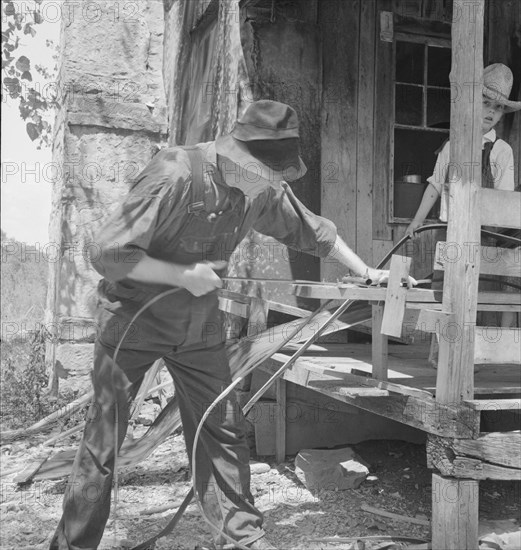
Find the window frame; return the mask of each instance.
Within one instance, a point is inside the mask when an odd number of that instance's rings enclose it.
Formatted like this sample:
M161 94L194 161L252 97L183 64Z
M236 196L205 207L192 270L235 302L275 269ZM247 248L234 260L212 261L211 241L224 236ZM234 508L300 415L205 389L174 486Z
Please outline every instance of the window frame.
M392 83L391 100L392 110L390 114L391 119L389 144L390 146L389 163L388 216L388 220L390 224L407 224L411 222L412 218L399 217L394 215L395 177L394 171L395 153L395 129L427 131L435 133L445 134L449 138L450 129L434 128L430 128L426 127L427 119L427 106L426 95L429 88L436 89L448 89L440 86L428 86L426 75L428 68L427 58L428 46L441 47L451 49L451 44L450 35L445 37L439 35L433 36L428 34L428 24L425 29L426 34L419 34L417 25L419 20L415 20L414 30L408 31L404 29L393 33L392 44ZM396 52L397 42L404 42L419 43L425 45L424 72L424 79L421 85L423 90L422 101L422 125L418 126L396 123ZM426 221L438 221L433 218L427 218Z

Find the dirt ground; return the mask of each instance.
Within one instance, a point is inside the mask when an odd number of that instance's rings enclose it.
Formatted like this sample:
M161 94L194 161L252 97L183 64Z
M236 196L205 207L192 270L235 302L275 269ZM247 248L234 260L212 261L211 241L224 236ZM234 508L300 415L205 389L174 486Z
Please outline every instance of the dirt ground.
M269 466L264 473L252 473L252 491L258 507L265 514L265 528L272 543L283 549L329 549L348 550L355 549L398 548L398 546L386 546L382 536L403 536L425 541L430 540L430 526L388 519L363 510L365 505L425 521L430 520L431 500L431 473L426 467L424 446L395 441L368 441L353 447L370 466L371 476L357 489L312 495L294 474L294 457L288 457L284 464L275 464L272 457L253 457ZM168 438L144 463L120 471L119 503L109 522L100 549L113 548L115 541L125 539L136 543L158 532L168 521L189 488L190 481L188 465L182 434ZM52 533L59 519L66 480L34 482L20 488L13 481L14 476L46 449L40 444L50 436L47 434L1 447L1 500L0 509L2 524L0 539L2 550L46 549ZM480 487L480 524L497 520L509 520L504 525L518 527L521 519L520 483L481 482ZM187 550L210 540L209 533L196 505L191 504L174 533L158 542L156 548L163 550ZM332 542L323 540L331 537L374 537L363 542L347 541ZM73 436L63 442L53 452L76 446L79 436ZM174 508L165 512L156 510L170 505ZM139 425L135 435L139 436L144 427ZM491 524L491 530L497 530L497 524Z

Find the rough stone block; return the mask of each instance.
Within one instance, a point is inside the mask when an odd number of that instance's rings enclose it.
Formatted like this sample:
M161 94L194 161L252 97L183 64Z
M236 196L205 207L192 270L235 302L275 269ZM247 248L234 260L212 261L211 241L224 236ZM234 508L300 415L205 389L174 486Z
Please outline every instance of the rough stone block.
M327 490L332 491L352 489L357 488L365 479L369 473L369 469L362 459L350 448L342 448L344 449L328 450L304 449L297 456L295 460L295 472L297 476L306 486L312 492Z
M61 391L68 389L82 393L90 388L91 382L90 374L92 369L94 344L68 344L59 344L56 349L55 371L60 380L59 386Z

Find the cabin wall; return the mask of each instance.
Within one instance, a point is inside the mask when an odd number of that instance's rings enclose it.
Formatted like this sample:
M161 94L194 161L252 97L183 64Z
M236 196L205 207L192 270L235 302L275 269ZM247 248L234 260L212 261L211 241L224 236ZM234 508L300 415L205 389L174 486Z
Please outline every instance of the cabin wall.
M392 186L394 94L394 73L393 32L397 32L397 19L434 36L440 35L439 41L450 39L453 4L452 0L415 1L397 0L378 0L343 2L339 0L323 0L319 5L318 21L321 29L323 73L321 111L322 172L321 187L321 213L336 223L340 234L365 261L375 264L403 237L408 224L406 220L396 221L391 218ZM515 80L512 97L520 97L521 65L521 3L517 1L488 0L486 4L485 51L484 64L503 62L512 68ZM432 272L435 239L432 232L425 232L401 249L400 253L413 256L413 275L422 278ZM506 115L497 129L499 136L507 140L514 149L516 178L519 182L521 155L521 115ZM336 263L328 262L323 265L322 278L334 280L343 274L343 269ZM383 11L394 14L395 28L390 30L381 19ZM434 149L431 161L435 163Z

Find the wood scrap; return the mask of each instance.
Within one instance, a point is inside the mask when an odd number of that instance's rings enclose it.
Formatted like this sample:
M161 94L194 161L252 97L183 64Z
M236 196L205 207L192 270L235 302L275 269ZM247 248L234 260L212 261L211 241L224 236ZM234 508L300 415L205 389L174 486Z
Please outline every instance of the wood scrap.
M1 444L41 432L50 427L53 423L62 418L67 418L71 416L80 409L89 403L94 393L91 390L90 392L70 403L29 427L19 429L0 432L0 440Z
M426 526L430 526L431 522L430 521L393 513L374 507L365 504L361 504L361 509L367 512L384 517L394 520L399 521L403 521L419 525Z
M285 339L295 325L296 320L267 330L258 335L255 339L245 338L238 341L230 342L227 349L232 379L239 377L252 365L268 359ZM161 412L147 431L140 439L132 441L126 440L123 445L120 454L120 466L124 467L134 465L145 459L169 436L181 426L181 422L177 399L174 397ZM69 474L75 455L75 451L64 451L49 459L34 477L34 480L58 479ZM366 302L360 302L355 304L338 319L325 333L330 333L350 327L371 317L371 308ZM333 313L329 311L325 311L314 317L312 322L305 326L291 342L301 342L307 340L316 329L317 325L321 326Z

